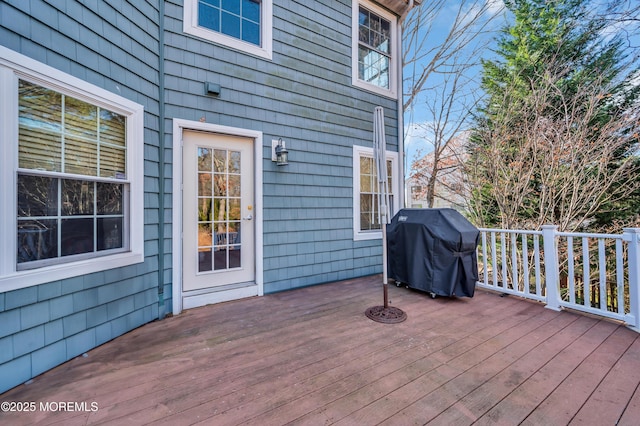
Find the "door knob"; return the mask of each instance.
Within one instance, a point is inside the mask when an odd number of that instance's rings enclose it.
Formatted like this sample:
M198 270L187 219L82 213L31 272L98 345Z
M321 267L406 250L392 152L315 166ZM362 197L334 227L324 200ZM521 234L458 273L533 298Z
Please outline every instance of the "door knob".
M252 214L249 214L249 215L243 218L243 220L252 220L253 216L252 218Z

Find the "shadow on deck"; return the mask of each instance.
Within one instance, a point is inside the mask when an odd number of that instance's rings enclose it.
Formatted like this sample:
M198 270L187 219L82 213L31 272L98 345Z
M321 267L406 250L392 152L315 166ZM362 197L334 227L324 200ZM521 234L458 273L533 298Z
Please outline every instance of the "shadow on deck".
M637 425L640 418L640 335L614 322L569 312L554 312L536 303L479 290L473 299L430 298L424 294L389 285L390 302L408 313L408 320L399 324L382 324L367 319L363 311L382 302L381 276L377 275L188 310L179 316L151 323L120 337L1 395L0 401L35 402L34 412L0 412L0 424L155 424L275 425L286 424L402 425L407 424L556 424Z

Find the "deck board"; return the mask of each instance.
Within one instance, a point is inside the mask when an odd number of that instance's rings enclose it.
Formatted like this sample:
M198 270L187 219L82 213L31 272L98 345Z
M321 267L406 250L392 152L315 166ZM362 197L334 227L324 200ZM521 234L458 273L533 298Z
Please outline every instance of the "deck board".
M305 425L444 424L463 425L568 424L636 424L640 414L640 335L615 322L569 312L555 312L535 303L478 289L474 298L430 298L425 294L390 285L390 301L408 313L408 320L399 324L379 324L364 317L364 309L382 303L381 276L373 276L192 309L178 316L145 325L1 395L0 401L86 401L99 403L97 412L64 412L0 413L0 423L16 425L39 424L128 424Z

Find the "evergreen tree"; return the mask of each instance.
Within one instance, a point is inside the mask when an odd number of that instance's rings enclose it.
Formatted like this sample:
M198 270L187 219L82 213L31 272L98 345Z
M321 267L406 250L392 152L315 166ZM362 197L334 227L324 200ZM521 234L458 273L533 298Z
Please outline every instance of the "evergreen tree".
M605 38L606 18L594 14L595 3L587 0L508 0L504 2L514 18L513 24L503 29L496 52L497 59L483 61L483 87L488 99L478 113L468 169L477 183L472 202L478 220L485 226L522 227L538 227L545 223L559 224L562 229L601 228L614 219L626 220L636 212L629 208L614 209L638 204L628 199L634 193L636 178L632 179L635 162L630 160L636 150L638 119L638 85L630 82L637 76L626 57L621 38Z

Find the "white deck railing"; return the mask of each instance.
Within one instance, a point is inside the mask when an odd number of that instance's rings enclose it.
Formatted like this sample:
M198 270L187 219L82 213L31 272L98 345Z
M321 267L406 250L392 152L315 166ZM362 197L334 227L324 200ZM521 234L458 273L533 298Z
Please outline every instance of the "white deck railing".
M569 308L622 321L635 330L640 330L640 228L626 228L622 234L603 234L558 232L556 226L546 225L539 231L488 229L480 228L481 238L478 250L478 263L480 274L478 286L543 302L551 309Z

